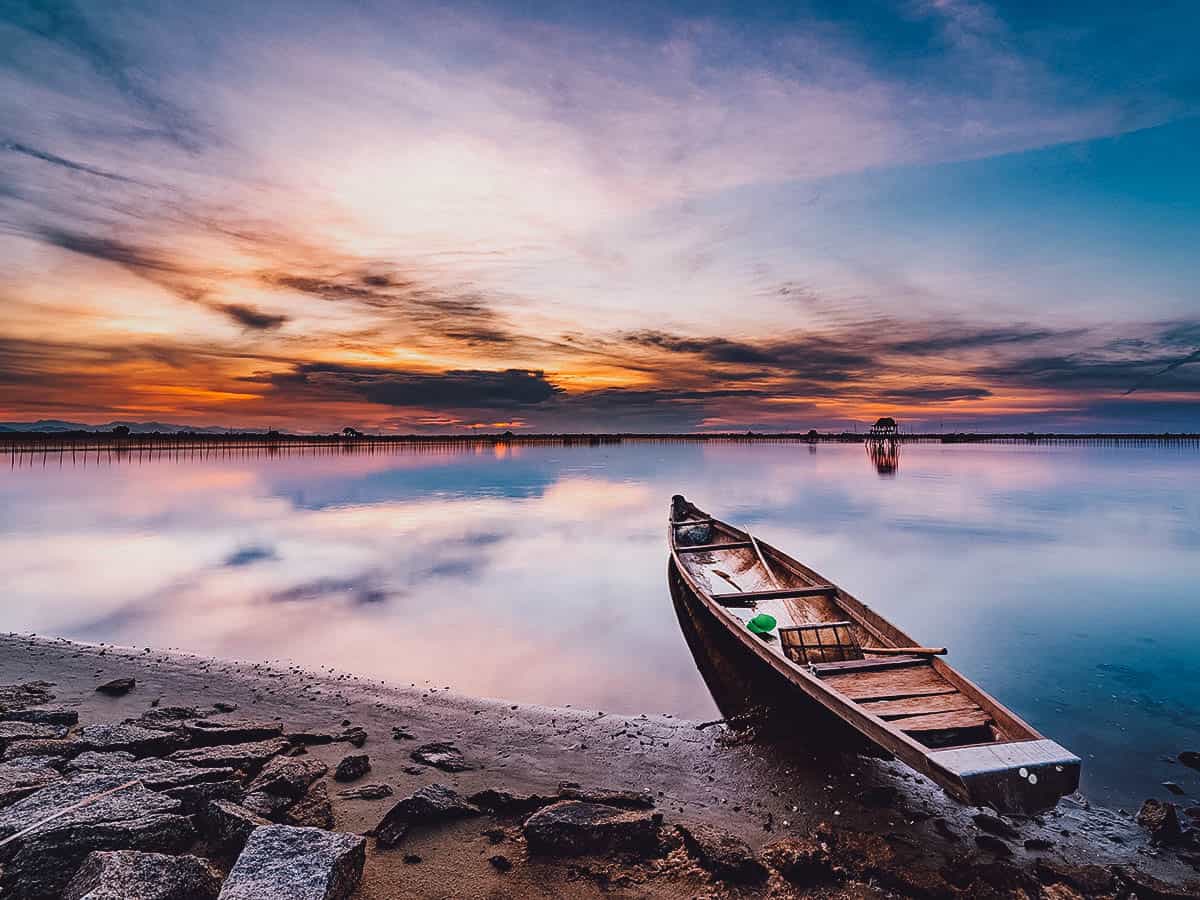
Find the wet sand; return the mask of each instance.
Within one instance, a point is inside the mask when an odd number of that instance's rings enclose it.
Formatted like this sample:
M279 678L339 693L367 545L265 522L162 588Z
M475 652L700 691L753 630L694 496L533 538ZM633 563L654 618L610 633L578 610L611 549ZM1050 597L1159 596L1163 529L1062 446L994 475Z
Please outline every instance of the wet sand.
M237 717L282 720L286 731L340 731L345 720L366 730L368 738L361 751L342 743L310 747L308 752L334 766L346 753L368 753L373 769L360 783L388 783L396 795L372 802L338 797L345 785L329 783L338 830L364 833L397 801L427 783L447 784L466 795L489 787L518 794L553 794L564 780L596 788L651 792L667 824L712 824L745 840L756 850L783 837L832 833L861 864L850 864L838 883L811 887L790 885L774 871L765 885L752 889L723 886L679 849L661 859L631 864L602 860L529 860L517 822L479 818L416 832L399 848L379 851L371 841L360 897L724 896L876 896L939 893L963 872L1001 868L997 882L1038 866L1132 866L1171 885L1183 885L1197 874L1170 851L1152 848L1130 814L1093 807L1076 795L1045 816L1009 821L1016 833L1003 841L1011 858L988 840L972 818L982 810L962 806L899 763L847 754L813 752L803 733L767 742L731 730L658 715L629 716L586 710L530 706L459 696L439 685L396 685L361 679L348 673L307 671L282 663L242 663L165 651L92 645L11 634L0 638L0 683L41 680L53 683L54 704L77 708L81 723L112 722L140 715L152 705L204 706L220 701L238 704ZM416 767L409 755L417 743L453 740L473 769L452 773ZM137 679L135 690L118 699L97 694L94 687L118 676ZM498 872L487 860L500 852L515 864L510 872ZM914 870L941 881L931 887L911 884ZM498 827L507 833L498 844L483 833ZM414 739L393 739L396 726Z

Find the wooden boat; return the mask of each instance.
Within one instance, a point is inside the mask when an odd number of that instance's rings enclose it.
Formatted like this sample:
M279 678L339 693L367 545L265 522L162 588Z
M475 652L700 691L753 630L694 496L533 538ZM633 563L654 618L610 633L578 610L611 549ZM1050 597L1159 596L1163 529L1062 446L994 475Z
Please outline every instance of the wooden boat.
M946 649L924 647L832 582L752 535L711 517L678 494L672 501L668 534L673 563L687 590L757 658L858 731L871 742L934 781L956 799L976 805L988 805L1002 812L1034 812L1048 808L1078 787L1081 759L1041 734L939 658ZM746 623L760 612L773 616L777 625L762 636L751 631Z

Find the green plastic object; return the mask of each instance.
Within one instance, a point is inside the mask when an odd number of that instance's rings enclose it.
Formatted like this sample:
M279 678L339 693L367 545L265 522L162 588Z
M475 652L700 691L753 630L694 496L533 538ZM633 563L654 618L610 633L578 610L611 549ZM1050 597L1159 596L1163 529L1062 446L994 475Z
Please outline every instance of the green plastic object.
M777 623L775 618L769 614L759 613L747 621L747 626L750 631L758 635L768 634L775 628Z

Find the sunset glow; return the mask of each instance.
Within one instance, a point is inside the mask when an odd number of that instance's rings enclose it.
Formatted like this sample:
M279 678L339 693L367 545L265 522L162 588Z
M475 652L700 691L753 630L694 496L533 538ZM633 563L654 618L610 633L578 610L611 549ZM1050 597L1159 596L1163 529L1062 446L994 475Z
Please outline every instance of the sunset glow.
M1196 431L1200 396L1200 217L1198 65L1185 6L1147 21L1133 8L1058 3L1053 13L1016 4L951 1L863 4L611 6L531 5L6 3L0 16L0 419L332 431L347 425L393 433L495 430L554 431L837 430L891 414L913 428ZM1135 21L1140 41L1121 41Z

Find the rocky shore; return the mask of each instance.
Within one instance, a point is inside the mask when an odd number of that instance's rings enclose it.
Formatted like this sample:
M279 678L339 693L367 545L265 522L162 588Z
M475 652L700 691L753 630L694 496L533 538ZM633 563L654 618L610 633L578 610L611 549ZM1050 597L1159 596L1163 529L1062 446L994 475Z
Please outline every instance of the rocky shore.
M668 717L524 706L457 696L441 686L396 686L278 664L228 662L148 649L115 648L12 635L0 639L0 896L20 898L203 900L428 897L1048 897L1200 897L1200 846L1185 804L1155 802L1136 813L1098 809L1075 795L1044 816L1017 819L959 805L897 763L820 750L819 734L757 736L753 731Z

